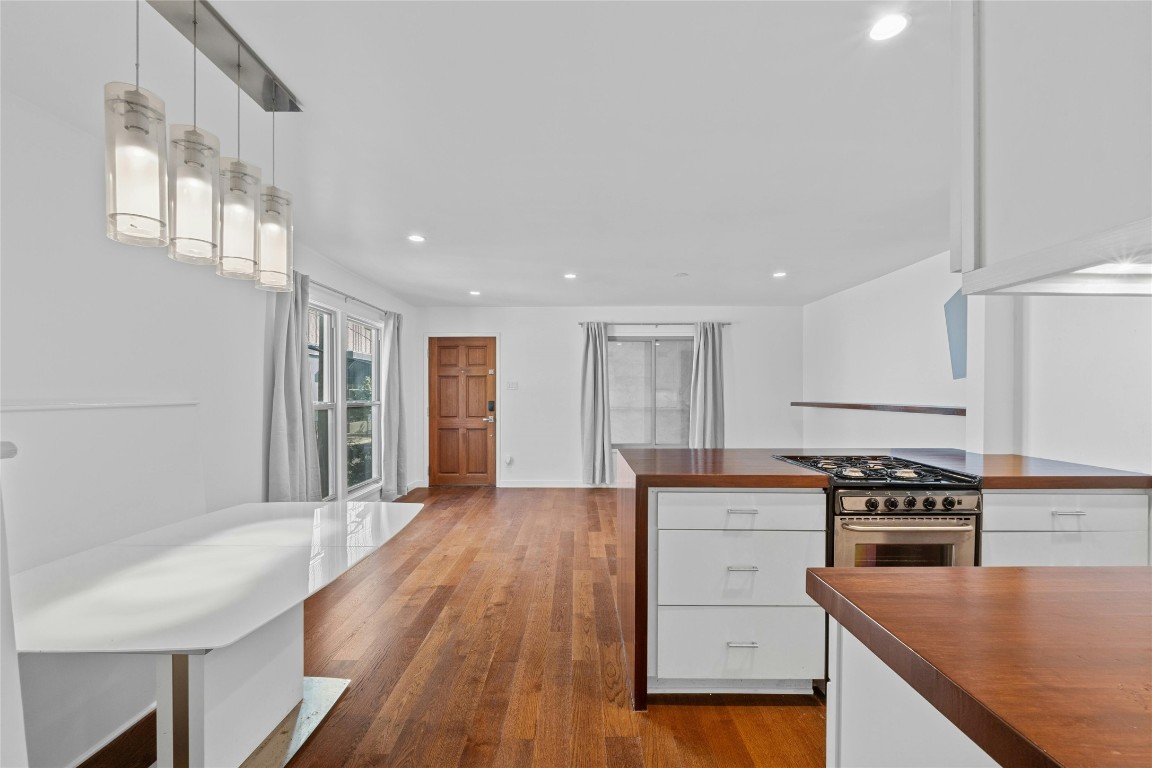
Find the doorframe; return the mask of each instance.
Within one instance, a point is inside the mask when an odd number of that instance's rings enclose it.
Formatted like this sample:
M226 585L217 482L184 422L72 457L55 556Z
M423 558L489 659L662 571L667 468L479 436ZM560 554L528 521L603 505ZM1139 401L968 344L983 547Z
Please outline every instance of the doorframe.
M423 340L423 371L422 375L423 385L422 389L423 409L422 425L423 439L423 454L426 468L423 474L425 487L430 487L430 449L430 368L429 347L431 338L458 338L485 337L494 338L496 345L496 385L495 389L496 409L496 470L495 487L504 487L503 438L503 431L500 427L502 418L501 376L503 368L502 361L502 341L500 332L469 331L463 332L425 332Z

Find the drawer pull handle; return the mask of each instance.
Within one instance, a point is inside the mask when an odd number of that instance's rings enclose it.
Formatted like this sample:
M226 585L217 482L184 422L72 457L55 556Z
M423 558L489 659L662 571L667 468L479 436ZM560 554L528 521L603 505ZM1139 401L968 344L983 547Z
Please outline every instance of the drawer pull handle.
M759 648L759 643L754 641L742 642L730 641L726 643L729 648Z
M1053 509L1051 514L1054 516L1085 516L1088 514L1085 512L1080 510L1070 511L1061 511Z
M731 572L758 572L759 570L758 566L752 565L745 566L728 566L727 570Z
M728 508L726 513L733 514L751 514L753 515L758 514L759 510L754 508Z

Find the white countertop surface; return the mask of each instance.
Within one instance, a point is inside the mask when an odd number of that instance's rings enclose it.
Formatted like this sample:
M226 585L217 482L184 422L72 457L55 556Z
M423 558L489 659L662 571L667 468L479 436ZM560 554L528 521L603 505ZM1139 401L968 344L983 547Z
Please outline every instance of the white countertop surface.
M369 502L247 504L197 516L14 574L11 584L17 648L20 652L198 653L230 645L318 591L398 533L422 508L422 504Z

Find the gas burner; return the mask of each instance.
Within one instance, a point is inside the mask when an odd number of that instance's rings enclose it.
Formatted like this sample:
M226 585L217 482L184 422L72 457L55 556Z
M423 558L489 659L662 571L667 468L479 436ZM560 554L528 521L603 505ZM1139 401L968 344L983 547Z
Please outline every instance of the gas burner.
M776 456L786 461L826 473L833 478L833 484L857 487L882 487L886 486L907 487L912 484L930 486L979 487L979 478L974 476L890 456Z

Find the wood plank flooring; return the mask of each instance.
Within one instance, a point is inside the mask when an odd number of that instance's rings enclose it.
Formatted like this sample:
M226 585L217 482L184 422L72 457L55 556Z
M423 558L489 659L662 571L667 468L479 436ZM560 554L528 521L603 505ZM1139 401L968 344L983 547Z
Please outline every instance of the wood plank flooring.
M824 707L816 697L714 697L715 704L698 705L699 698L653 705L647 713L633 713L628 706L614 597L615 537L615 490L457 488L414 491L406 500L425 502L425 510L394 540L305 603L305 674L351 678L351 688L291 764L292 768L502 766L649 768L820 766L824 765Z

